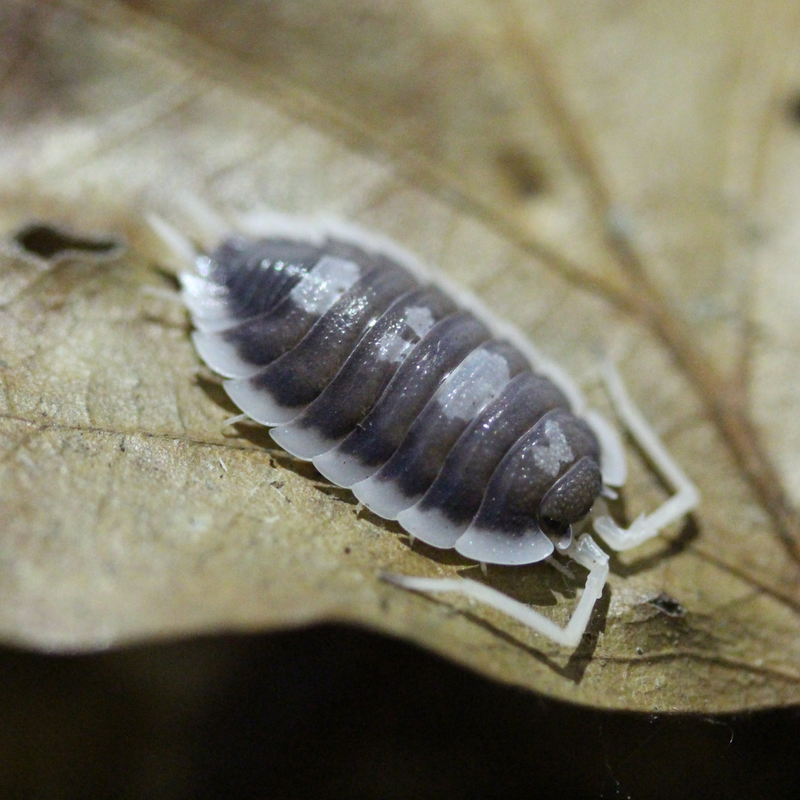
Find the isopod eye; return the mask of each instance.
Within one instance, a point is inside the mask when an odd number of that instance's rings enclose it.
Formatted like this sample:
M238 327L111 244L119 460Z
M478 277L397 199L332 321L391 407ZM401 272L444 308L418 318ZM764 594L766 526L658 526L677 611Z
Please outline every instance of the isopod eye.
M562 535L567 531L570 525L579 521L588 514L602 488L602 477L597 461L585 455L565 473L546 493L539 506L537 518L541 528L548 533Z

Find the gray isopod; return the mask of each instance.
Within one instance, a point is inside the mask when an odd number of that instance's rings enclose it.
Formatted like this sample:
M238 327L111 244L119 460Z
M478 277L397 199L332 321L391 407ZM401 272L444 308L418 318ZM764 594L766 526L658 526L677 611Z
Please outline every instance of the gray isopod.
M483 564L523 565L541 561L558 552L589 569L586 587L569 623L563 628L535 610L479 582L461 578L430 579L384 574L389 582L418 591L462 593L497 608L561 644L576 646L585 630L608 574L608 557L588 534L572 535L601 495L612 496L626 476L624 453L617 433L598 413L585 409L580 393L562 371L541 357L515 329L497 322L470 294L431 280L415 259L395 244L342 223L259 213L239 218L235 233L211 212L202 211L203 223L218 243L206 253L197 253L187 239L158 217L150 223L184 264L181 295L196 327L192 339L203 362L226 379L224 389L247 417L271 428L271 436L291 454L310 461L331 482L350 489L362 503L384 519L397 520L412 536L438 548L452 549ZM595 532L615 550L632 548L693 509L699 494L629 400L615 370L606 369L607 384L619 416L676 492L659 509L623 530L607 515L594 519Z

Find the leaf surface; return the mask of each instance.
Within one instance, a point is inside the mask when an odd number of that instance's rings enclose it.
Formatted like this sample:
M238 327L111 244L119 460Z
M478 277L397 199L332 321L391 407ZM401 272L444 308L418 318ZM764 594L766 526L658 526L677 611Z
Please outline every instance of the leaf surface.
M277 2L9 1L0 12L0 212L7 242L0 258L0 632L4 640L52 650L80 650L200 631L266 629L332 619L351 621L414 640L487 675L579 703L610 708L717 711L796 703L800 697L800 608L797 505L800 495L796 250L800 231L797 14L784 3L709 2L704 4L453 1L377 3L336 0ZM167 260L142 223L148 211L183 225L174 198L188 190L220 210L264 206L301 214L330 213L392 236L512 321L586 386L592 404L609 411L594 368L599 348L616 359L637 402L702 491L703 506L688 524L614 561L609 586L582 647L572 655L492 612L451 599L414 596L378 582L381 569L431 576L476 571L464 559L409 543L398 527L359 510L352 497L281 451L263 430L222 428L234 410L194 354ZM490 584L566 620L578 586L547 566L489 569ZM631 447L631 476L618 512L632 519L664 498L664 488ZM19 234L35 220L58 223L73 239L31 238Z

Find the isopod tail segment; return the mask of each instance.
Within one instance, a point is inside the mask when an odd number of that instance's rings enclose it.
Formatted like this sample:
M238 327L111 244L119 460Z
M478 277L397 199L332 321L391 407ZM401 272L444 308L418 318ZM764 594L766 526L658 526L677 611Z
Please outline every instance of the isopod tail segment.
M493 608L523 624L531 630L567 647L577 647L586 631L596 602L602 595L609 572L608 556L587 533L563 546L567 539L554 541L556 552L571 559L589 571L581 598L564 628L530 607L480 582L462 578L419 578L389 573L382 573L383 580L409 590L425 593L455 593ZM604 515L595 518L593 526L596 534L614 551L624 551L634 548L656 536L667 526L682 519L698 505L700 498L698 490L674 459L629 396L619 373L609 360L601 362L602 377L616 413L622 424L674 493L652 513L639 516L629 528L622 528L610 516Z
M461 578L430 579L385 574L386 581L417 592L457 592L494 608L560 644L574 647L580 642L609 575L608 556L586 532L573 540L571 526L584 520L597 496L613 497L626 478L625 454L617 431L599 413L586 409L581 393L560 368L543 358L517 330L497 320L471 295L439 278L433 285L423 267L394 243L331 219L305 220L262 211L236 216L234 226L193 198L183 198L177 205L190 218L199 250L182 234L157 217L149 221L181 273L182 295L196 328L192 337L199 355L215 371L229 379L222 386L247 417L272 428L272 438L300 459L312 460L319 471L387 519L397 519L410 534L435 547L455 550L481 563L526 564L548 559L553 552L571 559L590 571L571 621L563 628L533 609L481 583ZM615 551L635 547L690 511L698 502L697 491L632 404L616 371L608 363L602 372L618 417L675 494L660 507L624 530L605 514L595 519L595 532Z

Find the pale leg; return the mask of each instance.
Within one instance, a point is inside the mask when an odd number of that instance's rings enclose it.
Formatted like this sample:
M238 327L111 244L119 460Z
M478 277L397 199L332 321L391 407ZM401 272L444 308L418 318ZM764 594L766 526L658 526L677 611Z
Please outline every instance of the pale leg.
M666 526L680 519L696 507L699 501L699 492L669 453L653 429L633 403L628 395L618 371L608 361L602 365L604 379L617 416L673 491L673 495L652 513L638 517L628 529L621 528L608 516L601 516L594 521L594 531L611 547L617 551L628 550L655 536Z
M587 533L560 552L590 570L583 593L567 626L563 628L532 608L486 585L469 579L457 578L424 578L385 573L381 576L383 580L406 589L420 592L443 593L447 592L456 593L487 605L515 619L533 631L542 634L558 644L573 647L578 645L587 626L596 602L602 594L608 573L608 557L597 545Z

